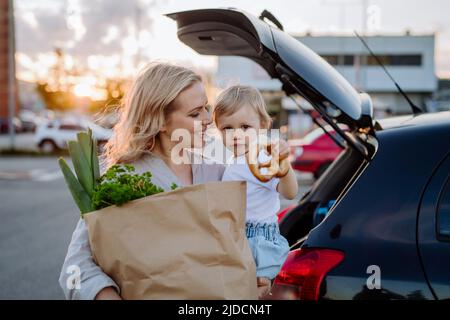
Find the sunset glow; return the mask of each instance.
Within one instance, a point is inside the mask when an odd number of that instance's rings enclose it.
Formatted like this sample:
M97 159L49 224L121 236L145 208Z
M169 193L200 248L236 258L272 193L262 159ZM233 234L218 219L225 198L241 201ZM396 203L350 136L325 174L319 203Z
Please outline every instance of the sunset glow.
M87 83L81 83L76 85L75 85L72 90L74 94L78 97L87 97L93 100L102 100L106 99L107 92L103 89L99 89Z

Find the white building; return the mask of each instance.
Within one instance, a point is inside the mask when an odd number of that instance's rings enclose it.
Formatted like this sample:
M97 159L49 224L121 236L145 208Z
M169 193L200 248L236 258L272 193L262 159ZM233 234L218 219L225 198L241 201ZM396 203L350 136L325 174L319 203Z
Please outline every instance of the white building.
M354 36L303 36L297 38L324 58L331 64L353 85L359 90L367 92L372 96L375 108L384 110L389 109L395 113L411 112L406 100L398 94L395 86L383 70L371 56L358 38ZM438 82L435 73L435 64L434 60L435 48L435 35L411 35L407 34L402 36L382 35L364 37L368 45L386 67L389 72L414 103L422 107L425 106L426 101L437 88Z
M390 112L398 114L411 112L407 102L401 97L393 83L356 36L346 36L328 35L324 36L305 35L295 37L324 58L332 65L353 85L359 90L367 92L371 95L376 112ZM406 34L404 35L376 35L364 37L371 49L380 59L397 82L408 95L414 103L424 108L427 100L437 88L437 78L435 74L434 54L435 50L435 35L414 35ZM256 86L259 89L276 97L275 93L280 92L281 84L278 80L270 79L264 70L251 60L240 57L219 57L217 77L217 85L221 87L238 83ZM279 98L279 112L283 109L290 109L291 105L288 100ZM275 111L276 107L276 98L274 104L268 108ZM287 116L279 122L287 124ZM291 111L286 113L293 115Z

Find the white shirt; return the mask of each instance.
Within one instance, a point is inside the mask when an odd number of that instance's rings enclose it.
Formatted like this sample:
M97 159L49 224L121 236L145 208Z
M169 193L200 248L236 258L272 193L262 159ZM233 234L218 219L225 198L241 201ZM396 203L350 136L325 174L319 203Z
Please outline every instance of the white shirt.
M280 204L279 195L276 189L279 182L279 178L274 178L267 182L262 182L255 177L250 170L246 162L245 155L233 159L233 163L226 166L223 176L222 181L247 181L247 202L246 217L247 221L255 221L274 222L278 219L276 215L280 208Z

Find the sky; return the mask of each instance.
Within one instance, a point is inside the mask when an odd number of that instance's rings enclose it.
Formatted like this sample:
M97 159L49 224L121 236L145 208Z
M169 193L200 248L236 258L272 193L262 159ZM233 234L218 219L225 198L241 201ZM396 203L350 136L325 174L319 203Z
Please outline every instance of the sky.
M214 70L217 62L216 58L199 55L179 41L176 35L176 23L162 14L166 13L199 8L236 7L257 15L264 9L271 11L282 23L286 31L297 34L308 32L315 34L346 33L352 34L353 30L363 31L364 7L368 10L369 23L364 30L376 33L397 34L410 30L412 34L436 33L436 72L439 77L450 78L450 0L261 0L257 1L245 0L221 1L213 0L54 0L15 0L17 77L31 82L48 77L49 68L56 63L54 51L55 47L61 48L65 54L64 65L70 69L87 70L100 77L131 76L138 67L147 61L155 59L172 61L199 68Z

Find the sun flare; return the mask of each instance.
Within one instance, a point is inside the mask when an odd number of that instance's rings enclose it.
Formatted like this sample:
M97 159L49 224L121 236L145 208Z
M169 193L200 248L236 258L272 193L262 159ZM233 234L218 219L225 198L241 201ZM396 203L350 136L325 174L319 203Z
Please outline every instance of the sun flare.
M85 83L82 83L75 85L72 90L75 95L80 98L85 97L91 98L93 100L102 100L106 98L106 91L103 89L99 89L94 86L90 84Z

